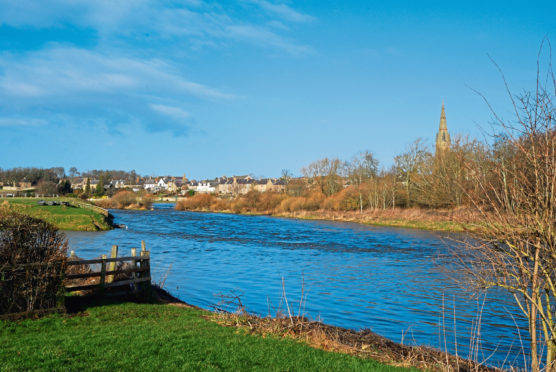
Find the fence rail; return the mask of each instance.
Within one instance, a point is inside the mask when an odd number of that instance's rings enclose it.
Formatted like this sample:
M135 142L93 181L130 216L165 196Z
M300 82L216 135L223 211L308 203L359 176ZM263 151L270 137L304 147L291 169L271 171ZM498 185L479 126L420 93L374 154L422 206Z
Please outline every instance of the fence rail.
M122 289L134 292L145 291L149 291L151 282L150 267L150 251L146 250L145 242L141 241L142 248L138 256L136 247L131 249L131 256L117 257L118 251L118 246L113 244L110 259L105 255L98 259L90 259L86 260L78 259L73 251L67 264L68 266L100 264L100 271L72 274L67 274L66 279L71 280L93 278L99 277L99 283L87 284L69 285L65 286L65 291L68 292L91 290L102 292L106 289L117 287L128 287ZM115 280L117 276L124 276L124 280ZM116 269L116 263L121 263L122 267ZM127 267L122 264L128 263Z
M131 256L118 257L118 245L113 245L109 259L106 254L96 259L79 259L73 250L67 261L63 260L55 260L48 262L29 263L16 265L0 264L0 291L7 288L14 283L20 286L24 286L27 294L23 293L20 297L28 301L32 297L29 293L36 289L35 286L55 282L55 291L44 292L44 288L40 288L45 294L42 298L49 302L40 302L30 310L22 312L13 312L12 304L8 307L0 306L0 319L16 319L20 317L59 311L65 311L64 303L66 299L66 294L78 291L89 291L106 295L137 294L144 296L149 296L151 288L150 251L146 250L145 242L141 240L141 250L138 255L138 248L131 248ZM42 272L48 270L41 276L41 280L33 280L33 273L37 271ZM100 271L91 271L90 265L100 265ZM86 269L82 272L73 268L82 266ZM86 279L100 278L93 283ZM20 311L22 307L16 304L16 311ZM49 271L50 267L55 268L55 272ZM63 269L64 262L67 266ZM52 307L55 303L57 307Z
M62 200L67 202L71 205L79 208L83 208L92 210L102 214L107 217L108 217L109 213L109 211L101 207L91 204L79 201L71 198L67 198Z

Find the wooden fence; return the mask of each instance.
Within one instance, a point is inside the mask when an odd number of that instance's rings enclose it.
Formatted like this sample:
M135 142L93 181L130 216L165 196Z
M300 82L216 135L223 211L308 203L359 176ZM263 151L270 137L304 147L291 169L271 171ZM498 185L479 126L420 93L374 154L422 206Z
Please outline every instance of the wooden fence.
M67 202L71 205L75 207L89 209L101 214L102 214L107 217L109 216L109 211L105 209L95 205L88 203L83 202L74 198L65 198L61 200Z
M146 292L150 291L151 280L150 267L150 251L146 250L145 241L140 242L142 246L139 256L136 248L131 248L131 256L118 257L118 246L113 244L110 258L103 254L101 258L87 260L77 259L73 250L67 263L68 267L78 265L91 265L100 264L100 271L96 271L72 274L66 274L65 278L69 280L95 278L99 278L98 283L89 284L71 285L65 286L65 292L86 291L90 290L101 293L110 288L118 287L119 291L113 294L119 294L133 292Z
M73 250L67 261L66 271L62 270L62 261L56 261L45 263L30 263L13 266L5 265L0 265L0 291L5 283L9 283L15 274L23 273L25 277L19 281L28 286L27 291L32 290L35 285L42 284L46 281L51 280L67 281L64 287L59 286L55 294L50 295L55 297L56 307L46 308L39 308L23 312L0 313L0 319L7 319L59 311L64 311L64 299L66 294L78 291L88 291L98 294L114 295L131 294L149 295L151 287L150 258L150 252L146 250L145 242L141 240L141 250L138 256L136 248L131 248L131 256L118 257L118 246L113 244L110 258L103 254L101 258L87 260L77 258ZM32 269L46 267L58 267L53 276L50 272L46 276L42 276L38 282L32 278ZM100 265L100 271L91 271L91 265ZM80 265L84 265L80 273L71 268ZM95 278L94 283L86 283L89 278ZM67 282L77 282L74 286Z

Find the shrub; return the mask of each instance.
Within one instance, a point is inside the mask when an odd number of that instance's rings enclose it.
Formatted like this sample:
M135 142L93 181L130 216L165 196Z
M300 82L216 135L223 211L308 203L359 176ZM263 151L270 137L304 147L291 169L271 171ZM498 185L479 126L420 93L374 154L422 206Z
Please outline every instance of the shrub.
M13 212L7 208L0 208L0 299L0 313L5 314L47 309L56 307L63 291L63 275L66 264L67 243L63 234L46 222Z
M154 202L154 196L151 194L145 194L147 195L143 195L138 202L140 206L141 206L147 209L151 209Z
M176 205L175 209L180 210L209 210L211 206L214 196L210 194L202 194L200 193L186 199L180 200Z
M130 191L121 191L117 193L111 198L111 203L113 207L118 208L124 208L136 203L137 198L134 192Z
M95 201L95 204L104 208L115 208L119 209L134 208L141 208L150 209L152 206L154 200L153 196L149 194L143 195L138 194L132 191L127 190L123 190L118 192L109 199L103 199Z
M310 211L315 210L321 209L324 201L326 197L322 192L318 191L312 191L308 196L303 207L303 209Z
M211 210L218 211L224 211L229 210L231 209L229 200L219 199L220 198L215 198L212 203L211 206Z
M270 213L274 212L281 203L284 198L283 194L272 192L265 192L260 195L258 209L262 212L266 212Z

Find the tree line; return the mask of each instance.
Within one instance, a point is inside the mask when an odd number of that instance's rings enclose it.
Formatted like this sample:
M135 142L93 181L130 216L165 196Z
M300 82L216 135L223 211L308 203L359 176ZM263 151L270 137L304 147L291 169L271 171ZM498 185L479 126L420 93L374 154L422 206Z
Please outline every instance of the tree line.
M5 186L17 186L24 182L28 182L39 194L46 195L54 195L52 194L64 195L72 193L71 180L80 177L99 180L99 184L91 189L90 185L85 194L89 196L94 194L99 196L104 195L104 185L108 184L113 180L124 180L130 184L135 183L141 176L134 170L129 171L119 170L90 170L79 172L76 167L72 167L66 172L64 167L41 168L33 167L15 167L17 168L5 169L0 168L0 182Z

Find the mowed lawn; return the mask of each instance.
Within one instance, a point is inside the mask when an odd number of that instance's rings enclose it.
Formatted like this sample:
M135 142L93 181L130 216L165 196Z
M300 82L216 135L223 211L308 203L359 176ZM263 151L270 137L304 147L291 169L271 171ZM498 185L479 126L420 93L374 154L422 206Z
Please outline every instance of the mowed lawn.
M103 215L90 209L59 205L51 206L46 205L42 206L37 203L39 199L33 198L6 198L2 200L8 201L14 210L20 213L49 222L59 229L64 230L89 231L104 230L109 230L111 227L106 221ZM55 200L59 201L59 199L45 198L44 201Z
M84 313L75 315L51 315L41 319L13 322L0 320L0 370L6 371L27 370L42 370L46 371L67 370L99 371L120 370L139 371L212 370L249 371L253 370L288 371L401 371L406 369L387 366L372 360L367 360L352 356L318 350L290 339L249 335L235 328L222 326L205 318L210 313L194 309L158 304L123 303L88 307Z

